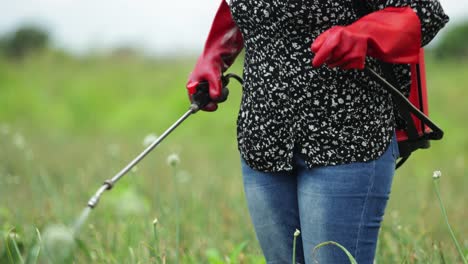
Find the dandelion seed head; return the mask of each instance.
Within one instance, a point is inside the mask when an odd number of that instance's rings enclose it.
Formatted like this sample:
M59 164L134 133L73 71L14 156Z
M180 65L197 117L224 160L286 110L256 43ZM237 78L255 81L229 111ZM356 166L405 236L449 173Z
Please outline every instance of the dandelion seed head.
M71 255L73 251L75 245L75 241L73 231L69 228L63 225L55 225L46 228L43 233L42 238L42 242L45 250L49 258L51 258L54 262L58 263L62 263L68 259Z
M440 178L442 174L441 171L434 171L433 174L433 179L439 179Z
M19 234L18 234L15 232L11 232L10 231L9 236L10 239L19 240L20 238Z
M298 237L300 234L300 230L296 229L294 233L294 237Z
M173 166L175 166L179 164L180 163L180 159L178 155L174 153L170 155L169 155L167 159L167 161L168 165Z
M158 139L158 136L155 134L153 133L146 135L143 141L143 146L146 147L150 146L152 143Z

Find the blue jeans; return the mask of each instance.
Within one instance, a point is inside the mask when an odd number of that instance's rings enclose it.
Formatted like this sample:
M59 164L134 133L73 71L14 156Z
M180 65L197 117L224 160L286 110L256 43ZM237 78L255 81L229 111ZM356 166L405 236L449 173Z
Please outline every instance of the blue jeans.
M267 263L292 263L293 235L297 228L302 232L297 239L296 252L296 262L311 264L316 260L321 264L331 264L350 263L345 254L338 248L332 245L322 247L312 257L312 250L317 244L327 241L335 241L344 246L355 258L359 264L372 264L374 259L379 230L389 196L393 177L395 170L395 162L399 154L395 135L386 152L376 160L368 162L347 164L343 165L308 168L298 153L294 154L295 170L288 172L278 172L270 173L257 171L249 167L241 157L241 162L245 193L252 222L258 239Z

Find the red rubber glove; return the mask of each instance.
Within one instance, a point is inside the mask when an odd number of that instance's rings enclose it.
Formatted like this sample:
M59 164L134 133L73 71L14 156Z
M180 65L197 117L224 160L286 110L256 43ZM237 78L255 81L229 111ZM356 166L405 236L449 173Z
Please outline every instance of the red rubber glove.
M390 63L417 63L419 59L419 52L421 44L421 24L419 19L415 12L409 7L388 7L365 16L348 26L335 26L321 34L311 45L311 50L316 54L312 63L314 67L318 67L325 63L330 67L340 67L344 69L363 69L365 64L365 59L367 55Z
M186 86L187 87L190 100L192 101L192 95L194 94L199 83L205 81L209 82L209 93L210 97L213 101L201 110L210 111L215 111L217 108L216 100L220 97L222 88L221 76L234 61L237 56L243 48L243 39L239 29L233 20L228 4L223 0L215 16L203 51L198 59L194 69L190 75L189 80Z

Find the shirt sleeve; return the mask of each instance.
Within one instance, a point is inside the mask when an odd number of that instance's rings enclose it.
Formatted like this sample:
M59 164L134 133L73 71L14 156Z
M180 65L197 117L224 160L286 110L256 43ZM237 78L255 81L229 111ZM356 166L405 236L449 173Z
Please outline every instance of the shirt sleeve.
M422 41L421 46L428 44L445 25L449 21L449 17L447 16L438 0L370 0L371 7L375 10L380 10L387 7L411 7L420 19L421 25Z

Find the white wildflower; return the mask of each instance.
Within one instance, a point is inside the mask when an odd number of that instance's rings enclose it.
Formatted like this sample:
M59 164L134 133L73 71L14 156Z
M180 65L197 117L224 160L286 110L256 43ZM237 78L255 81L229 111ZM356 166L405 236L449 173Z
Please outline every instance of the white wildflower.
M156 226L158 224L158 220L156 217L153 221L153 225Z
M150 146L152 143L158 139L158 136L155 134L153 133L146 135L143 141L143 146L146 147Z
M433 179L439 179L440 178L442 174L441 171L434 171L433 174Z
M174 154L169 155L167 159L167 161L168 165L173 166L175 166L179 164L180 163L180 159L178 155L174 153Z
M15 232L10 232L9 234L9 238L17 241L21 239L20 238L19 234L18 234Z
M300 234L300 230L296 229L294 233L294 237L298 237Z

